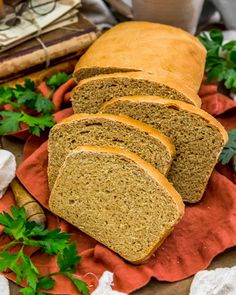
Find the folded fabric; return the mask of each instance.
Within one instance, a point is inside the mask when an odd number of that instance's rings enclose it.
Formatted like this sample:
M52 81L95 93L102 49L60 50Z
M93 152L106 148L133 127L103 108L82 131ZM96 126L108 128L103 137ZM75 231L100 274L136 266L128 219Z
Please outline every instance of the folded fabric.
M236 267L231 267L233 268L218 268L214 270L208 271L207 270L198 272L195 276L192 283L189 295L204 295L208 294L215 295L235 295L236 293L236 283L235 279L236 273Z
M117 291L113 291L111 286L113 281L113 273L109 272L110 271L105 271L102 275L99 281L98 287L96 289L91 295L125 295L127 294L123 293Z
M0 294L3 295L10 295L9 283L7 279L2 275L0 275Z
M200 270L207 268L214 257L228 248L236 245L236 186L231 180L234 173L230 166L223 168L219 164L212 175L202 201L195 205L187 206L185 216L172 233L146 264L135 266L129 264L117 255L66 222L53 215L46 210L49 228L59 227L63 231L73 234L72 239L78 242L78 250L82 258L77 270L76 275L87 282L91 293L98 285L97 279L107 270L114 273L114 284L112 289L122 292L129 293L147 284L152 277L171 282L181 280L194 274ZM25 147L25 160L18 169L17 175L27 190L47 209L49 193L47 181L47 142L40 138L36 143L32 138L28 138ZM202 98L205 110L216 115L218 120L229 129L236 128L236 104L228 98L216 93L216 87L207 85L201 87ZM55 271L56 264L53 258L41 253L35 253L32 257L34 263L43 274ZM76 291L73 286L64 276L56 278L56 287L50 293L55 294L76 295ZM11 192L7 192L0 202L0 211L9 211L10 206L14 203ZM71 113L71 109L66 109L56 113L57 119L65 117ZM0 246L5 244L5 235L0 235ZM16 280L12 273L6 276L12 280Z
M8 186L15 176L16 168L16 163L15 156L11 153L8 151L1 149L0 150L0 199L1 199L6 190Z

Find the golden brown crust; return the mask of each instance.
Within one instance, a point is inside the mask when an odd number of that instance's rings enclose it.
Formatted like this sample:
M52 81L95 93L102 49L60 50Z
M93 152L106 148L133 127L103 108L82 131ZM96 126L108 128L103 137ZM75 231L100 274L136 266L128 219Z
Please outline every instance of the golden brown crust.
M137 102L141 103L144 102L153 103L157 103L177 108L191 112L198 115L218 129L219 131L222 135L224 142L225 143L226 143L228 139L228 135L224 127L212 116L203 110L196 107L190 104L180 101L168 99L165 99L161 97L157 96L128 96L124 97L114 98L104 104L101 108L101 110L104 110L113 104L114 104L119 101L124 101Z
M132 152L118 147L104 146L103 147L99 146L85 145L86 146L81 146L74 150L76 151L87 152L107 153L111 153L122 156L128 158L134 162L144 170L151 177L163 187L165 187L171 195L177 206L179 210L180 214L180 216L183 216L185 207L181 197L164 175L163 175L156 169L150 164L144 160L134 153Z
M170 228L167 232L166 230L165 234L159 242L160 243L158 243L151 249L149 250L151 251L147 251L147 255L140 260L132 261L133 264L141 264L146 262L156 251L161 245L168 236L172 231L174 227ZM183 217L181 216L180 216L179 220Z
M124 115L101 114L74 114L69 117L63 120L58 124L55 126L58 126L62 124L72 122L73 120L94 119L107 119L113 121L117 121L133 127L141 131L142 132L146 132L146 133L162 142L166 147L170 153L171 157L174 157L176 153L175 147L170 139L166 136L154 128L142 122L129 117Z
M120 72L119 69L127 71L141 71L158 74L161 68L169 72L169 74L175 73L182 81L196 92L199 90L200 84L203 77L205 61L206 51L197 39L186 32L180 29L174 27L148 22L126 22L115 26L102 35L88 50L80 59L77 64L74 73L78 77L81 70L95 68L106 69L115 69L115 72Z
M124 72L109 74L103 74L82 80L77 85L74 90L75 92L75 89L80 87L89 82L91 82L102 79L123 78L131 79L146 80L157 83L163 84L169 87L174 89L182 94L190 100L192 101L192 103L198 107L201 107L202 102L200 98L197 93L183 83L184 82L177 77L179 76L175 76L172 72L171 76L169 72L160 69L158 74L152 73L147 73L139 71L137 72Z

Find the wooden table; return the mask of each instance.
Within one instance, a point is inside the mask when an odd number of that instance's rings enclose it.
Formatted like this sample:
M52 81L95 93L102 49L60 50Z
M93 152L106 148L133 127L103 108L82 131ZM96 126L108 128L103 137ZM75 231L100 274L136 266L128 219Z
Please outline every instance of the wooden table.
M190 286L192 281L192 277L175 283L158 282L157 280L151 280L148 285L141 289L132 293L134 295L189 295ZM230 249L219 255L214 259L208 269L214 269L220 267L230 267L236 265L236 247ZM18 163L22 162L22 153L23 143L17 140L13 139L6 138L2 138L2 144L5 149L9 150L15 154ZM18 287L14 284L10 282L11 295L20 295ZM63 295L65 294L60 294Z

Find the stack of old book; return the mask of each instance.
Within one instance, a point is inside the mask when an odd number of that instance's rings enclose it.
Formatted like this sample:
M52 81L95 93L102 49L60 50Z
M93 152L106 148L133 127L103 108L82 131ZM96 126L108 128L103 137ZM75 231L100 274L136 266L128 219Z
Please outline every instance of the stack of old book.
M46 68L50 69L56 67L56 71L72 71L76 62L81 54L95 41L99 33L95 25L79 13L79 9L81 5L81 0L72 0L68 1L58 0L53 10L45 15L38 15L28 7L20 18L19 24L5 29L3 29L7 19L12 17L12 15L5 15L5 19L0 20L0 83L4 83Z

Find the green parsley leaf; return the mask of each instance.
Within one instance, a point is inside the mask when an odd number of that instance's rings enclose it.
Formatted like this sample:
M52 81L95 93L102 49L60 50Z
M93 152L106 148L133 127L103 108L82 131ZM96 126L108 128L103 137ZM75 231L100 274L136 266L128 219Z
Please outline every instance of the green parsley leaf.
M230 61L231 61L236 64L236 48L233 48L229 53L229 57Z
M16 240L22 238L24 230L25 230L26 214L24 209L23 208L11 207L11 212L13 216L13 218L7 213L5 212L0 214L0 224L5 226L4 230L2 231L13 236Z
M13 221L9 227L5 227L4 232L13 236L16 240L22 238L22 233L24 232L25 228L25 220L21 218L23 217L18 217L17 219Z
M38 283L37 288L37 290L43 289L46 290L50 290L54 288L55 284L55 280L53 278L46 276L42 278L41 278Z
M66 74L65 72L61 72L59 73L54 75L49 78L46 82L47 85L52 88L55 89L57 88L69 80L72 76L71 74Z
M23 254L23 252L22 250L20 251L21 255L21 261L20 263L22 271L22 279L26 279L27 282L29 286L30 287L34 290L36 290L36 284L37 286L39 272L37 268L34 265L29 257Z
M228 132L229 138L229 139L222 151L219 158L219 162L220 162L224 165L228 164L232 158L233 157L236 155L236 129L233 129ZM234 161L234 170L236 173L236 158Z
M26 89L30 89L31 91L35 91L35 83L29 79L25 79L25 87Z
M17 263L19 258L19 255L15 254L11 254L11 253L5 251L1 251L0 254L0 272L2 272L6 269L8 268L12 270L13 271L17 272L19 271L17 267Z
M45 98L43 95L39 94L38 94L36 98L35 105L34 109L35 108L38 113L43 112L44 114L48 113L55 108L55 106L52 101L49 101L51 100Z
M63 250L68 244L69 238L69 234L61 232L60 233L60 229L55 229L50 231L46 229L45 229L40 232L42 233L35 231L32 232L34 233L29 233L26 235L30 238L34 237L34 240L27 240L27 244L29 245L36 246L40 248L46 253L50 255L54 255L58 254L59 251L63 251Z
M51 277L60 274L65 275L73 282L77 289L79 291L84 295L88 295L89 293L86 283L76 278L72 273L76 271L77 265L80 261L80 256L78 256L77 248L75 243L69 244L70 235L66 233L60 232L60 229L49 230L33 222L28 222L26 219L26 213L24 208L11 207L11 215L6 212L0 213L0 225L4 226L3 232L7 234L13 238L0 253L0 272L1 272L8 268L16 274L16 280L17 284L21 283L23 280L26 282L27 286L19 291L24 295L47 295L40 290L49 290L53 289L55 285L55 280ZM24 247L28 245L37 247L41 250L50 255L57 255L57 260L59 271L42 277L36 266L32 262L29 256L24 253ZM22 246L17 254L13 254L7 251L15 244Z
M4 111L0 112L0 116L3 118L0 121L0 135L4 135L6 134L15 132L20 129L20 122L24 122L29 125L31 132L35 135L39 136L41 131L45 129L45 127L52 127L53 125L51 113L55 106L54 106L53 102L46 98L40 93L36 92L34 82L26 78L25 82L25 86L17 84L13 87L5 86L0 86L0 105L10 104L14 109L13 111ZM26 107L35 111L39 114L35 116L30 116L24 112L25 108Z
M4 135L10 133L15 132L19 130L20 124L20 122L23 122L27 124L32 134L39 136L41 130L45 130L46 127L52 127L55 123L51 120L53 120L53 116L49 114L39 117L37 117L31 116L22 111L21 113L17 112L3 111L0 114L4 119L0 121L0 135Z
M230 50L236 47L236 41L232 41L228 42L222 46L222 49L225 50Z
M26 89L22 91L14 90L13 89L14 96L18 99L18 103L21 105L26 105L24 104L28 101L33 101L35 100L37 96L36 92L34 92L29 89Z
M3 118L4 119L0 120L0 135L4 135L10 133L15 132L18 130L19 130L20 125L21 113L15 112L5 111L1 111L0 114Z
M216 30L214 29L210 31L210 36L213 41L218 44L221 45L223 41L223 34L220 30Z
M40 113L43 112L44 114L47 113L51 112L54 108L55 107L53 103L48 99L46 98L41 94L33 91L29 89L25 89L24 91L13 90L13 92L15 96L18 100L17 100L20 105L28 106L29 107L35 110Z
M34 135L39 136L41 130L45 130L45 127L52 127L55 123L52 121L54 117L51 115L45 115L41 117L37 117L31 116L23 112L22 111L22 116L20 119L20 120L28 125L30 130Z
M65 275L67 275L71 280L74 284L78 290L80 292L84 295L89 295L89 291L87 287L87 284L85 282L78 279L70 273L65 273Z
M0 225L2 225L6 227L9 227L11 224L13 220L11 216L6 212L2 212L4 213L0 213Z
M58 256L57 261L59 267L61 272L67 272L67 271L71 272L75 272L77 264L79 263L81 258L78 254L76 243L72 243L74 244L71 244L65 248L63 250Z
M12 94L12 90L9 86L3 87L1 84L0 86L0 105L5 104L11 104L12 102L11 100L13 93Z
M35 290L34 289L30 287L25 287L27 288L21 288L20 291L23 295L35 295Z
M218 85L218 90L221 91L223 90L222 84L227 89L231 90L232 92L236 92L236 41L231 41L223 44L223 33L219 30L213 30L208 33L201 33L198 37L199 41L206 47L207 51L206 65L205 70L207 78L207 82L216 81L221 82Z

